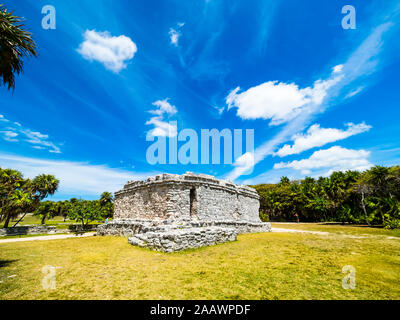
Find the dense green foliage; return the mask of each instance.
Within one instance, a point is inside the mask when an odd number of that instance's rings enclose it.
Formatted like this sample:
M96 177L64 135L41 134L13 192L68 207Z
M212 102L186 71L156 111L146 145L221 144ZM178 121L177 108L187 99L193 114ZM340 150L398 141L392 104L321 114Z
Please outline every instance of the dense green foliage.
M335 221L353 223L366 223L370 225L382 225L388 228L400 228L400 165L389 168L377 166L361 173L357 171L335 172L328 177L321 177L317 179L308 177L303 180L291 181L284 176L278 184L263 184L254 186L260 196L260 216L263 221L271 220L278 221L291 221L296 220L296 213L301 221L313 222L328 221Z
M0 4L0 84L8 85L8 89L15 87L15 74L20 74L23 69L23 56L37 56L36 47L31 34L24 29L23 19L13 14L13 12L8 11L3 4Z
M84 226L95 220L103 220L107 218L111 218L113 215L114 207L112 194L108 192L104 192L101 196L99 200L85 200L73 198L69 200L56 202L50 201L45 201L40 203L39 207L35 210L34 215L41 216L41 222L43 225L46 219L50 219L56 216L63 216L81 223Z
M38 208L41 201L49 195L54 194L58 187L59 181L54 176L42 174L32 179L25 179L20 171L9 169L4 169L0 168L0 221L5 221L4 227L8 227L10 220L16 218L21 214L32 212Z
M111 193L105 192L101 195L100 199L92 201L72 198L71 200L54 202L55 201L41 201L49 195L53 195L58 188L59 182L54 176L42 174L32 179L25 179L20 171L10 169L4 169L0 168L0 222L4 221L4 227L7 228L11 220L20 218L13 226L17 225L24 217L28 213L33 213L34 216L39 216L43 225L46 219L50 219L56 216L63 216L65 220L68 216L71 220L79 221L82 225L86 225L95 220L102 220L112 217L114 210L113 197Z
M64 217L64 221L67 218L70 211L72 207L71 203L68 201L60 201L56 202L52 201L43 201L33 213L34 216L39 216L41 219L41 224L44 224L46 219L51 219L57 216L59 216Z

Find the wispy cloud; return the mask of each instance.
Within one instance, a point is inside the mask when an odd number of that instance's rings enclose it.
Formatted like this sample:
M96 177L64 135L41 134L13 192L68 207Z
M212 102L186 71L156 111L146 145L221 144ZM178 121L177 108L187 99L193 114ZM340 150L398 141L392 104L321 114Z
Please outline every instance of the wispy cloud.
M355 89L350 91L345 97L345 99L351 98L351 97L355 96L364 90L365 87L363 86L361 86Z
M258 11L258 15L256 20L257 26L257 32L255 35L255 42L252 47L252 51L254 50L258 51L259 54L263 54L267 48L267 41L270 34L271 26L274 21L277 12L282 1L278 0L272 1L260 1L260 7Z
M153 102L153 105L157 107L157 108L149 111L149 113L156 115L146 122L146 125L153 125L154 127L150 133L152 136L175 137L177 134L177 126L164 121L164 115L170 116L177 113L177 108L169 103L167 97L166 99Z
M112 168L105 165L93 165L83 162L61 161L33 158L4 154L0 154L0 167L6 168L10 167L14 169L19 170L27 177L33 177L43 173L53 175L60 180L60 184L59 189L56 195L58 197L64 195L74 195L79 198L82 194L87 195L99 196L104 191L115 192L122 188L125 183L129 180L141 180L152 174L148 173L139 173Z
M4 140L11 142L18 142L18 139L15 138L18 136L18 133L11 131L0 131L0 132L2 135Z
M5 140L9 142L15 142L22 143L24 142L30 144L33 148L37 149L46 150L52 153L62 153L60 148L58 143L58 145L49 140L49 136L33 130L23 127L20 123L16 122L12 122L1 115L0 119L3 121L4 130L0 132L0 136Z
M132 59L137 51L137 46L130 38L124 35L118 36L111 36L108 31L102 32L97 32L94 30L87 30L84 34L84 40L77 51L87 60L92 61L97 61L101 63L109 70L118 73L127 67L127 61Z
M346 123L347 130L343 130L334 128L321 128L319 124L315 124L310 127L305 134L297 134L292 137L293 142L294 141L293 145L286 144L274 154L280 157L284 157L289 155L298 154L302 152L316 147L320 147L328 143L334 142L345 139L351 136L359 134L368 131L372 127L363 123L358 124L350 123Z
M48 151L52 153L61 153L61 149L52 142L48 140L49 136L45 134L41 134L40 132L36 132L28 129L24 129L19 131L27 137L26 141L29 143L34 145L33 148L40 149L46 149L46 147Z

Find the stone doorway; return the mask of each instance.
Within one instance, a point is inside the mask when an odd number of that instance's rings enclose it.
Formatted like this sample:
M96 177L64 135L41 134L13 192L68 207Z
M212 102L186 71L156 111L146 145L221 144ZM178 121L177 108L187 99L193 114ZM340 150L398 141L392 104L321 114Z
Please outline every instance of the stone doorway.
M190 216L193 217L197 216L198 210L198 206L197 191L194 187L190 189Z

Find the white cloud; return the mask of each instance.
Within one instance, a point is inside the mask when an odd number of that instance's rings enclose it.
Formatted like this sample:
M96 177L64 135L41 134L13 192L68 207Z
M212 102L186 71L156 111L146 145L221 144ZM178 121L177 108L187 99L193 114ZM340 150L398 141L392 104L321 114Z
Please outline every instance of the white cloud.
M82 162L60 161L25 157L5 154L0 154L0 166L3 168L12 168L21 171L27 177L31 178L40 174L51 174L60 180L60 185L56 195L73 195L77 197L94 196L99 196L102 192L107 191L114 192L120 190L127 181L132 180L141 180L151 175L147 173L139 173L111 168L105 165L92 165Z
M5 131L0 131L0 133L3 137L3 139L9 142L20 142L24 141L32 145L32 147L36 149L47 150L52 153L61 153L60 147L55 144L49 140L49 136L47 134L43 134L37 131L33 131L29 129L23 127L20 123L16 122L12 124L4 116L0 117L0 118L7 123ZM18 139L15 138L18 137Z
M174 46L178 46L178 41L181 34L181 33L173 28L172 29L171 27L169 32L171 44L176 45Z
M177 127L175 123L172 124L164 121L164 114L168 116L173 115L177 113L177 108L169 103L167 97L166 99L153 102L154 107L155 106L159 108L150 111L148 112L157 115L146 122L146 125L154 125L154 129L150 132L152 136L173 137L177 136Z
M288 84L276 81L269 81L251 88L244 92L238 93L240 86L230 92L226 99L229 109L236 107L238 116L243 119L270 119L270 125L276 125L287 122L295 118L301 113L308 110L311 104L321 104L327 94L328 89L341 80L342 75L337 75L325 80L319 80L314 83L313 87L308 87L301 89L294 83Z
M242 171L242 174L248 174L252 173L254 166L254 154L251 152L246 152L246 153L236 159L235 163L233 164L237 169Z
M145 125L155 125L154 129L152 129L151 134L152 136L171 137L175 137L177 134L177 129L176 125L171 124L167 122L158 119L158 118L154 117L145 123L147 124Z
M137 51L137 46L130 38L124 35L118 36L111 36L109 32L97 32L94 30L85 30L84 37L85 41L81 43L78 52L87 60L93 61L94 60L103 64L107 69L117 73L128 66L126 62L132 59Z
M342 72L344 65L340 64L342 65L338 65L334 67L333 68L333 73L338 73Z
M168 99L160 100L156 101L152 103L155 106L159 108L152 110L148 111L153 114L159 115L159 116L165 113L169 115L172 115L178 112L175 106L171 105L168 101L170 99L166 98Z
M315 124L310 127L305 134L297 134L292 137L294 144L292 145L285 144L282 148L278 150L275 154L281 157L294 154L298 154L306 150L311 149L315 147L320 147L328 143L334 142L336 141L345 139L349 137L369 130L372 127L363 123L358 124L350 123L346 123L347 130L343 130L332 128L321 128L319 124Z
M356 170L362 171L371 167L373 165L367 159L370 154L370 151L348 149L337 146L330 147L331 148L314 152L308 159L296 160L287 163L283 162L275 164L273 169L290 168L300 171L305 175L312 173L312 170L319 169L324 169L328 168L329 170L326 174L333 171Z
M170 28L169 32L170 40L171 44L172 44L177 47L178 46L179 38L182 34L181 35L180 29L186 24L182 22L178 22L180 23L177 23L177 29L173 28Z

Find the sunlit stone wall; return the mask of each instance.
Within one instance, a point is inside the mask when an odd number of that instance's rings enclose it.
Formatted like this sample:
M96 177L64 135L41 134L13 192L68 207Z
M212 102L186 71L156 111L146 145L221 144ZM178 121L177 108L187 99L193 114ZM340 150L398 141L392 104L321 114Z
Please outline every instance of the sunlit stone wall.
M183 175L162 174L143 181L136 181L128 182L121 191L117 192L115 196L115 219L138 219L175 222L182 221L222 221L229 220L255 222L260 222L259 215L259 196L254 189L243 186L239 186L227 181L217 179L208 175L196 175L192 173L187 173Z

